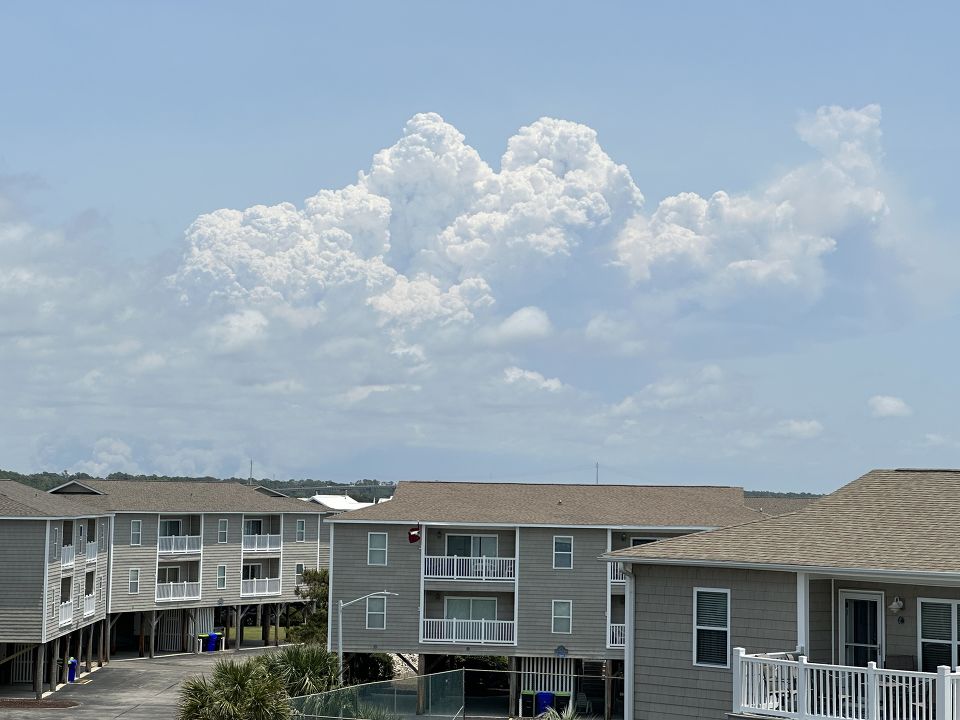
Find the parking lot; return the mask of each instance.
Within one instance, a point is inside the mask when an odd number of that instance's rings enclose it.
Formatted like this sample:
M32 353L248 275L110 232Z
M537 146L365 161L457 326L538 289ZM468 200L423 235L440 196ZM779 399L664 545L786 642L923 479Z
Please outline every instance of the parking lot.
M170 656L151 659L115 659L107 666L83 678L86 682L70 685L47 697L52 699L77 701L80 706L66 709L30 708L0 709L0 719L66 720L92 720L122 718L129 720L170 720L175 714L179 687L185 678L197 674L210 672L216 661L221 658L247 657L253 653L270 652L269 648L244 651L238 655L232 652L208 654Z

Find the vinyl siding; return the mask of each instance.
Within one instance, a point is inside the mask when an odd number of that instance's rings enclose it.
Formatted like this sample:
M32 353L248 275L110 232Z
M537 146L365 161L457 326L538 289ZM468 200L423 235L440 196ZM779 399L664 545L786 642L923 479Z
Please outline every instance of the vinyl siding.
M158 516L155 512L150 514L132 513L118 513L115 517L113 553L111 608L111 613L148 610L158 607L155 601L158 529ZM139 594L129 594L128 589L129 570L133 568L139 568ZM131 525L134 520L141 520L141 546L130 546ZM176 603L162 603L162 607L178 607Z
M207 606L223 604L230 605L240 604L240 585L242 569L241 553L242 533L242 513L206 513L203 518L203 565L201 593L202 601L193 605ZM226 588L221 590L216 587L218 565L226 565ZM227 519L227 543L223 544L218 543L219 520Z
M743 646L750 652L769 652L795 649L796 643L796 575L791 573L664 566L635 565L636 589L634 646L635 650L635 720L676 720L694 718L722 720L730 710L732 701L732 674L730 669L696 667L693 663L693 594L695 586L730 589L731 647Z
M42 630L43 596L46 524L45 520L1 520L0 525L0 545L3 549L3 582L0 588L0 642L40 642Z
M296 583L296 564L301 563L308 569L313 569L317 568L319 517L315 514L294 514L283 515L283 548L281 574L281 594L278 599L275 595L270 601L275 602L279 601L286 602L298 601L295 591ZM297 520L305 520L305 542L296 542L296 530Z
M109 595L108 560L111 544L110 517L98 517L97 522L97 539L100 525L104 525L104 544L98 547L97 562L86 562L86 554L76 554L73 567L63 568L59 559L50 559L48 565L48 583L47 600L43 615L43 622L46 627L46 637L48 641L105 618ZM63 600L60 596L61 579L68 576L72 578L72 597L74 604L72 623L59 626L59 605ZM95 612L88 617L83 617L83 606L86 572L94 570L93 590L96 598ZM77 542L79 537L78 524L82 522L86 523L88 519L74 519L74 546L79 550ZM103 585L103 600L96 591L98 577ZM50 520L51 528L58 526L62 528L63 520ZM51 615L50 606L55 599L57 606L56 614Z
M827 579L817 579L809 581L809 599L808 606L809 628L809 640L808 659L812 662L831 663L832 650L831 633L831 581Z

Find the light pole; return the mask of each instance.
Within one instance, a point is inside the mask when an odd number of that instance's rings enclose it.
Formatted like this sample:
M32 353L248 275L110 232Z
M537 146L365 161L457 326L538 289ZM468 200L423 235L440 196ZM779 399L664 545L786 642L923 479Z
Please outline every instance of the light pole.
M342 621L343 608L371 597L375 597L398 596L398 594L384 590L365 595L347 602L342 600L338 601L338 640L337 644L338 650L338 661L339 665L338 674L338 685L342 685L344 668L343 663L343 644Z

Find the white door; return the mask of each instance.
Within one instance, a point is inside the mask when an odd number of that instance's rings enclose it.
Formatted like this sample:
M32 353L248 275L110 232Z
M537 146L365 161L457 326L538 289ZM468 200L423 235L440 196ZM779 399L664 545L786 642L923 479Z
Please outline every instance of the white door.
M841 591L839 597L840 664L864 667L870 662L876 662L879 666L883 665L884 620L883 609L884 595L880 592Z

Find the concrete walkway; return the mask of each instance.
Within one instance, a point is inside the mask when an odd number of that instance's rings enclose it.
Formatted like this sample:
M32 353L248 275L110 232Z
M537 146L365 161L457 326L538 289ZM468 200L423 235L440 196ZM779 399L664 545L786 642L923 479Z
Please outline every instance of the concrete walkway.
M233 652L191 655L168 656L152 659L116 659L103 668L84 677L82 683L72 684L47 697L52 699L77 701L81 706L68 709L0 709L0 720L108 720L118 718L126 720L170 720L175 717L179 686L187 677L210 672L218 659L236 659L273 650L257 648L237 654Z

